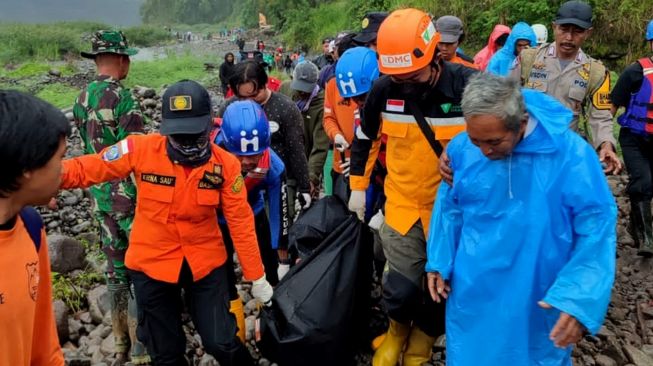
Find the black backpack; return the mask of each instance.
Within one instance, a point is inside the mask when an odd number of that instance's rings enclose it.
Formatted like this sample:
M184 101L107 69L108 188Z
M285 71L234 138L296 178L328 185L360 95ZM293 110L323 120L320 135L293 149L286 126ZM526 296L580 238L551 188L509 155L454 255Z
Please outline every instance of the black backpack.
M37 253L39 252L41 243L41 231L44 226L43 221L37 210L30 206L26 206L21 210L19 214L27 230L29 235L33 242Z

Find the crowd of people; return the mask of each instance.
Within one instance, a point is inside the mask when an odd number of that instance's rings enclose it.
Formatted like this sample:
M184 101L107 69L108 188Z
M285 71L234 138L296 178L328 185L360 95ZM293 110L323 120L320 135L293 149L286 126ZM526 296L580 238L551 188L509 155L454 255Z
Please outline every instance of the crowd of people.
M604 175L620 173L623 169L613 132L613 117L621 106L619 142L629 177L630 229L642 257L653 257L653 137L653 57L644 57L626 69L611 92L608 68L581 50L592 29L592 7L582 1L567 1L552 16L553 41L548 40L548 27L538 24L495 25L484 48L473 57L464 54L465 25L453 14L434 18L418 8L366 13L359 32L343 32L323 40L323 53L312 61L296 59L291 80L281 83L268 75L270 63L256 55L239 60L228 52L220 69L221 88L228 98L214 116L208 91L195 81L182 80L167 88L162 100L162 123L158 133L144 134L145 119L137 101L121 83L129 71L129 56L136 54L120 31L98 31L92 37L92 50L81 55L95 61L98 75L76 99L73 114L84 144L84 156L63 160L70 125L60 111L35 97L14 91L0 91L0 155L6 167L0 182L0 239L4 272L22 275L0 277L0 323L5 335L0 343L0 365L64 365L53 320L45 230L32 205L46 205L59 189L90 187L105 254L117 359L135 364L186 365L185 338L181 323L182 295L205 348L222 365L254 365L245 343L244 305L238 294L233 253L237 254L245 281L252 281L252 294L263 306L270 303L276 286L296 263L289 251L289 231L294 220L324 195L342 196L351 212L374 231L375 266L383 281L383 307L389 321L387 330L372 341L373 366L418 366L430 361L433 346L445 347L449 365L570 365L572 348L586 333L596 333L604 321L615 275L617 207ZM653 21L649 22L645 38L653 55Z

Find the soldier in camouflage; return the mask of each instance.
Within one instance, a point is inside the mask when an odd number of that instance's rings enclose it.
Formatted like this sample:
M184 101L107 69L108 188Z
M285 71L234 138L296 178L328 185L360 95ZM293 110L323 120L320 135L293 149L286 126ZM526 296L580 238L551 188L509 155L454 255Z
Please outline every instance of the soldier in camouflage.
M82 57L93 59L97 65L98 75L77 98L73 111L76 124L79 129L85 154L95 154L132 134L142 134L144 130L144 118L138 102L128 89L124 88L120 81L128 75L130 61L129 56L136 54L137 50L129 47L126 39L121 31L97 31L92 36L92 52L81 52ZM99 184L90 188L94 204L94 215L99 222L102 247L108 258L106 277L111 301L112 325L115 342L117 364L122 364L127 361L127 353L131 348L131 360L133 364L141 365L150 363L150 359L146 352L144 345L137 340L136 333L137 320L135 300L130 289L130 282L127 276L124 259L134 214L136 191L134 182L130 179Z

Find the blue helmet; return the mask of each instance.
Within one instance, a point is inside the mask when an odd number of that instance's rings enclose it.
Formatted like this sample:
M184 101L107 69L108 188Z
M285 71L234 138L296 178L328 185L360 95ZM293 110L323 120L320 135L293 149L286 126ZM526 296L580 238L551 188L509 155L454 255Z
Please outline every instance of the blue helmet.
M379 68L376 53L370 49L365 47L357 47L346 50L337 62L335 72L337 88L342 97L348 98L364 94L370 90L374 81L379 77Z
M270 139L271 141L269 122L261 106L256 102L248 100L234 102L227 107L223 115L223 119L220 132L216 138L216 143L223 143L226 149L232 153L239 156L256 155L262 153L270 146Z
M651 20L648 24L646 34L646 40L649 41L653 41L653 20Z

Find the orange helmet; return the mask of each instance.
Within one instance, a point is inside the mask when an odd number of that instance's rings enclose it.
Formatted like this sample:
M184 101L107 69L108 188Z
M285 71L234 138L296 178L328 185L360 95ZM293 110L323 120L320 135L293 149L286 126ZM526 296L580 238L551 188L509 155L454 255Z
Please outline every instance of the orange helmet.
M379 29L377 40L377 51L379 55L380 73L392 75L408 73L421 69L428 65L432 60L439 38L434 25L430 16L421 10L409 8L394 11L384 20Z

